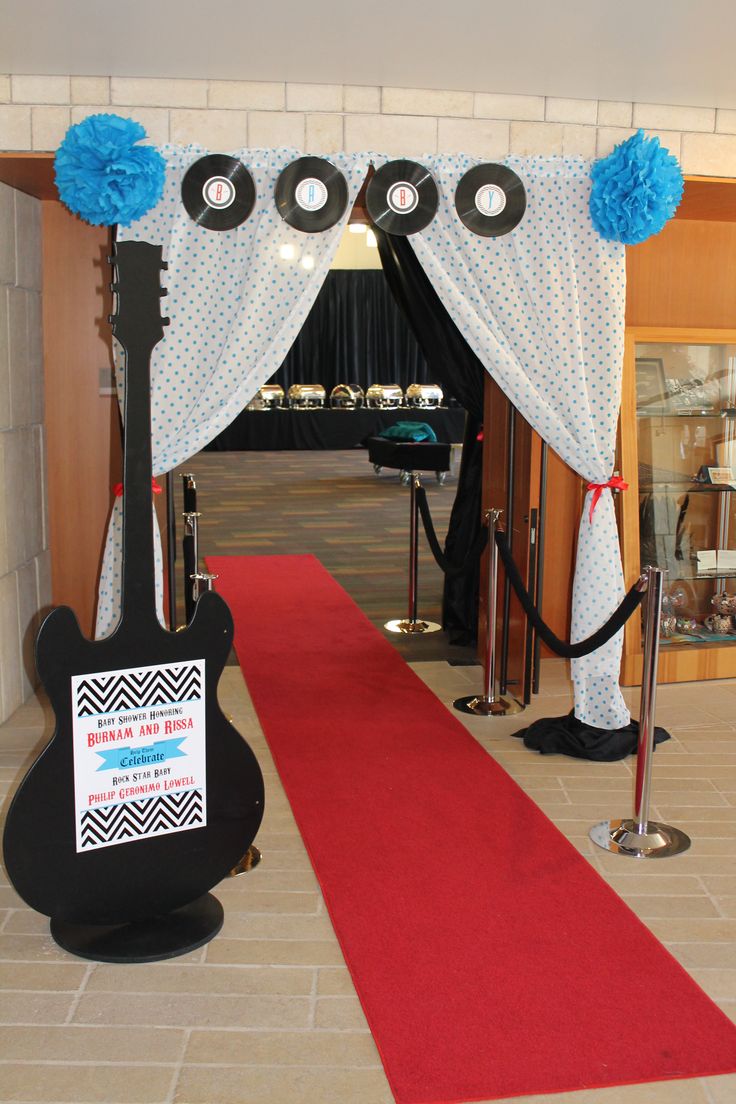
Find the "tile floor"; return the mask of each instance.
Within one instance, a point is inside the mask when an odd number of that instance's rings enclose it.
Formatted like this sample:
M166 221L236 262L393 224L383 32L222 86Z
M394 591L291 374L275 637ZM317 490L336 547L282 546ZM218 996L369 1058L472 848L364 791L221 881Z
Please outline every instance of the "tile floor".
M212 943L190 955L157 965L119 966L89 963L67 955L50 940L46 919L26 908L0 873L0 1101L51 1104L59 1102L125 1104L390 1104L392 1097L323 904L322 898L237 667L225 669L220 688L221 703L260 758L268 789L267 813L258 841L265 857L254 871L217 887L226 910L225 929ZM655 755L652 816L683 828L694 839L692 849L681 856L644 864L598 850L587 839L587 828L599 819L631 814L632 763L598 764L529 753L512 736L520 718L462 718L478 741L499 761L642 918L721 1007L736 1020L736 679L711 684L660 687L657 720L674 735ZM523 1098L531 1104L730 1104L736 1099L736 1075ZM34 699L0 727L0 780L9 793L50 723L49 709ZM421 661L412 667L444 702L479 688L479 668ZM571 706L564 662L547 661L541 693L523 720L564 712ZM620 1030L623 1009L611 1009L612 1029Z

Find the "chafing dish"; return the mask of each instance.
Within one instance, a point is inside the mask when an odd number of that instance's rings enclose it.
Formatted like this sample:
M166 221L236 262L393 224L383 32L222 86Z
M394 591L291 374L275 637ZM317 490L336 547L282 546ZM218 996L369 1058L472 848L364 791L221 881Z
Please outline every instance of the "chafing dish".
M294 409L306 409L324 406L326 395L325 389L322 385L316 384L303 384L295 384L289 387L288 394L289 406Z
M414 383L409 386L406 391L406 396L407 404L412 407L423 408L436 408L442 405L443 393L440 387L435 384L424 384Z
M373 408L397 408L403 405L404 397L402 389L397 385L388 385L374 384L369 386L366 392L366 406Z
M269 410L284 406L284 391L282 387L278 385L266 384L260 388L252 400L246 407L247 410Z
M362 388L355 384L338 384L332 390L330 394L330 405L332 408L345 409L355 409L361 407L364 402L364 392Z

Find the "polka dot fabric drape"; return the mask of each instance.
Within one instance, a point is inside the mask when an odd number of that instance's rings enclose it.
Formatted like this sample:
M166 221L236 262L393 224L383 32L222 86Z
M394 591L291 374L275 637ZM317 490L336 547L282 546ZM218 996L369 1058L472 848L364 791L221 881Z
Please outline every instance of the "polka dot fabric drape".
M588 211L590 164L575 158L509 158L504 162L522 178L527 196L526 214L513 232L498 238L482 238L464 227L454 208L454 193L461 176L476 163L466 157L423 157L440 190L439 211L428 227L409 240L450 315L484 365L519 411L559 455L588 482L606 483L613 473L623 354L625 293L625 258L623 245L602 240L592 225ZM605 489L589 521L591 491L587 496L580 525L573 595L572 640L581 640L604 623L624 595L623 578L612 495ZM618 684L622 639L622 633L591 655L572 662L576 717L601 729L622 727L631 720ZM555 518L549 516L548 527L553 541Z
M190 458L231 422L266 380L277 370L298 333L322 285L372 157L368 154L334 154L331 159L347 178L349 199L343 219L324 233L307 234L291 228L278 214L274 200L275 183L282 169L300 155L293 149L233 151L252 173L256 187L256 204L249 218L233 231L210 231L192 221L181 202L181 182L188 167L209 151L193 145L185 147L162 146L167 165L165 191L160 203L141 219L118 232L118 240L141 240L161 245L169 267L161 279L168 292L161 309L172 321L151 359L151 419L153 474L165 473ZM108 635L119 618L122 551L122 510L120 498L114 504L105 550L98 597L97 637ZM124 386L124 358L116 358L120 401Z
M625 290L624 246L600 239L589 218L590 164L575 158L508 158L505 163L523 179L527 195L527 212L510 234L493 240L475 235L462 224L453 205L459 179L476 161L459 156L423 156L440 189L439 211L428 227L410 240L439 296L478 357L521 413L560 456L588 482L606 483L613 471L622 366ZM368 154L330 155L348 180L349 206L342 221L322 234L301 234L282 221L274 205L274 185L281 170L300 155L294 149L234 151L250 170L256 183L256 206L250 218L234 231L214 232L192 223L180 200L181 179L189 166L208 151L191 146L162 148L167 164L166 189L160 204L119 236L161 244L170 267L164 278L170 294L163 302L172 324L151 358L153 474L164 473L192 456L231 422L259 388L277 370L318 294L371 161L378 167L388 158ZM606 620L623 595L623 578L611 492L605 489L590 522L588 494L580 526L573 596L572 639L581 640ZM592 725L607 728L624 726L630 718L618 686L621 640L621 634L591 656L573 662L576 717ZM98 636L108 633L118 618L120 598L121 510L117 499L107 540L98 604Z

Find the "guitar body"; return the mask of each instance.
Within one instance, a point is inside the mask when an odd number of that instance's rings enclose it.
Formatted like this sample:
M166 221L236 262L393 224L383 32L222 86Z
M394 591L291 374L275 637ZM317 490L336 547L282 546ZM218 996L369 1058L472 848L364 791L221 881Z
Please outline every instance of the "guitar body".
M37 668L58 720L54 736L25 777L9 809L4 838L5 864L15 889L31 907L58 920L109 925L167 913L199 897L227 875L254 839L263 815L264 790L261 772L253 753L221 711L217 699L217 685L231 646L233 627L228 607L215 592L205 592L199 599L191 625L177 633L169 633L156 621L143 626L124 622L113 636L97 642L83 637L74 614L67 606L52 611L41 626L36 645ZM207 656L203 689L206 735L206 824L144 838L134 837L78 851L78 812L75 800L74 731L72 677L130 669L132 656L138 668L162 665L164 671ZM132 779L158 769L178 772L159 777L172 783L186 774L183 757L160 766L104 772L110 778L128 778L123 784L100 781L100 789L119 795L138 784ZM158 793L134 803L142 812L160 798ZM97 716L81 727L105 735L116 730L94 728ZM76 754L98 756L83 744ZM143 709L131 706L123 715L142 713ZM116 807L112 801L100 807L106 810Z
M113 328L126 353L125 390L122 611L119 625L109 638L92 641L83 636L74 613L67 606L53 610L42 624L36 643L36 666L57 718L54 735L22 782L9 808L3 842L6 869L15 889L30 906L52 918L52 935L62 926L123 926L161 919L202 899L244 857L260 826L264 804L263 777L252 751L222 713L216 690L232 644L233 626L228 606L214 591L201 594L188 627L172 634L160 624L156 614L151 496L150 353L164 333L159 309L161 249L144 242L122 242L116 249L118 309ZM223 912L215 901L219 915L189 944L177 934L178 920L172 920L160 946L164 957L200 944L217 930ZM139 960L121 938L121 960ZM74 934L63 946L76 949Z

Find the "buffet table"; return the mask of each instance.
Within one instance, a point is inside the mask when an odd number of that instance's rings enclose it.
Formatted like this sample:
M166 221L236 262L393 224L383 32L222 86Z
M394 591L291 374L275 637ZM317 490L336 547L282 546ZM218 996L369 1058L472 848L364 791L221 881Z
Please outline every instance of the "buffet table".
M465 411L458 407L437 409L296 409L280 408L263 411L244 411L207 446L206 450L229 451L253 450L260 451L339 449L350 449L360 446L367 437L378 435L383 430L401 421L423 422L431 426L439 441L453 443L463 441Z

